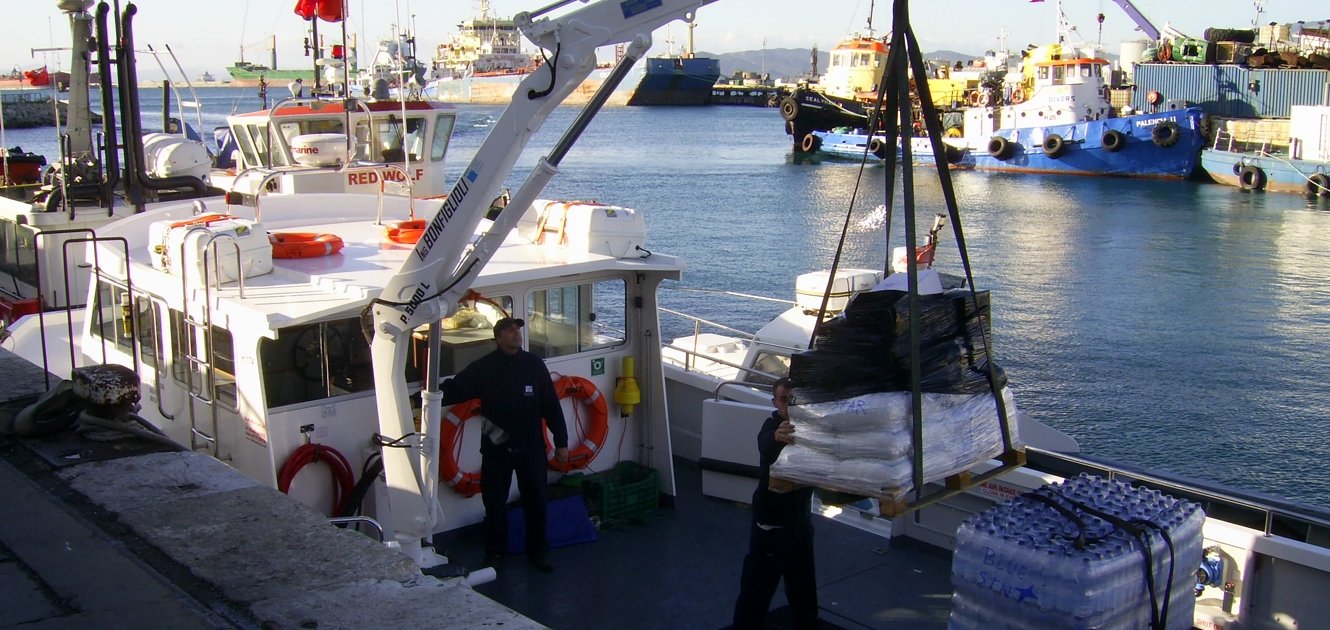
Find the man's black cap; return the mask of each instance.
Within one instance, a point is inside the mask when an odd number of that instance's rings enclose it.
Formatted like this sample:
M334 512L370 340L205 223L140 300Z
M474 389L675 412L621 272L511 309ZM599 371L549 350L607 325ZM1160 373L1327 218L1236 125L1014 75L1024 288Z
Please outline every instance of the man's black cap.
M493 330L495 337L509 327L524 327L524 320L519 318L505 317L498 320L493 326Z

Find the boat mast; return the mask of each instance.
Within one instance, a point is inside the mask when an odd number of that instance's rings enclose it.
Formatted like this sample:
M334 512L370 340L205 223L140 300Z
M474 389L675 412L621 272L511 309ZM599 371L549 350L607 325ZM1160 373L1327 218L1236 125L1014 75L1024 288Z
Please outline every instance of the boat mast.
M873 26L873 21L875 2L874 0L870 0L870 10L867 19L867 37L872 40L874 31Z

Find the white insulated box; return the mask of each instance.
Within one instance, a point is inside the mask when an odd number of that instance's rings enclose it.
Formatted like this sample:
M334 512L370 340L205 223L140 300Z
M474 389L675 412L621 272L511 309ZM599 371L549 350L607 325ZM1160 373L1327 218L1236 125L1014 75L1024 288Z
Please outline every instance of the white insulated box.
M153 222L149 229L149 240L154 268L176 275L182 275L182 269L187 269L191 280L202 280L205 251L209 262L209 281L233 282L240 273L246 278L266 274L272 271L272 247L266 230L261 223L239 218L206 215L189 220ZM240 257L237 262L237 243Z
M878 271L866 269L844 269L837 271L831 287L827 310L833 313L844 310L854 294L871 289L882 280L883 274ZM804 311L816 312L821 307L822 297L827 288L829 270L801 274L796 279L796 302Z
M635 258L643 255L637 248L646 246L646 229L643 215L630 208L597 204L538 200L524 217L523 222L534 221L539 229L532 232L539 241L548 244L558 243L571 249L617 258Z
M1300 154L1294 156L1304 160L1321 161L1330 161L1330 106L1295 105L1291 107L1290 128L1290 136L1298 142Z

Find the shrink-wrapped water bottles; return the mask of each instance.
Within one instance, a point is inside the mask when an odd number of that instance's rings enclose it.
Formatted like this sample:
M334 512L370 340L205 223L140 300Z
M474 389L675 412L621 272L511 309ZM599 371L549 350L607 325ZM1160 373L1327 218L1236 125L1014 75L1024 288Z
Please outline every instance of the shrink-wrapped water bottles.
M958 529L952 571L954 591L949 627L955 630L1012 628L1121 629L1148 629L1156 615L1166 621L1164 628L1190 629L1194 615L1193 575L1203 556L1202 525L1204 518L1200 505L1119 481L1081 475L1021 496L971 517Z

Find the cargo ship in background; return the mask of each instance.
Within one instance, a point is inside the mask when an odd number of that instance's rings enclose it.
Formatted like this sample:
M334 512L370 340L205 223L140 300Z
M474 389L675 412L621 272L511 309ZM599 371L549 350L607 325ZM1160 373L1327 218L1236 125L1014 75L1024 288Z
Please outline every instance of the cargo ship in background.
M681 105L704 105L710 102L713 88L720 77L719 59L708 57L699 57L694 54L693 33L696 23L688 23L688 44L684 52L678 56L652 57L645 59L643 76L626 103L631 106Z
M476 15L458 25L458 30L447 42L439 44L431 61L429 79L422 90L423 97L454 103L499 105L509 103L518 84L544 61L540 56L522 50L522 36L512 18L500 18L492 13L489 0L478 0ZM611 63L595 69L565 103L572 105L585 103L609 75ZM622 105L627 103L632 87L638 83L630 75L606 103L612 105ZM616 50L615 60L621 56L622 50Z

